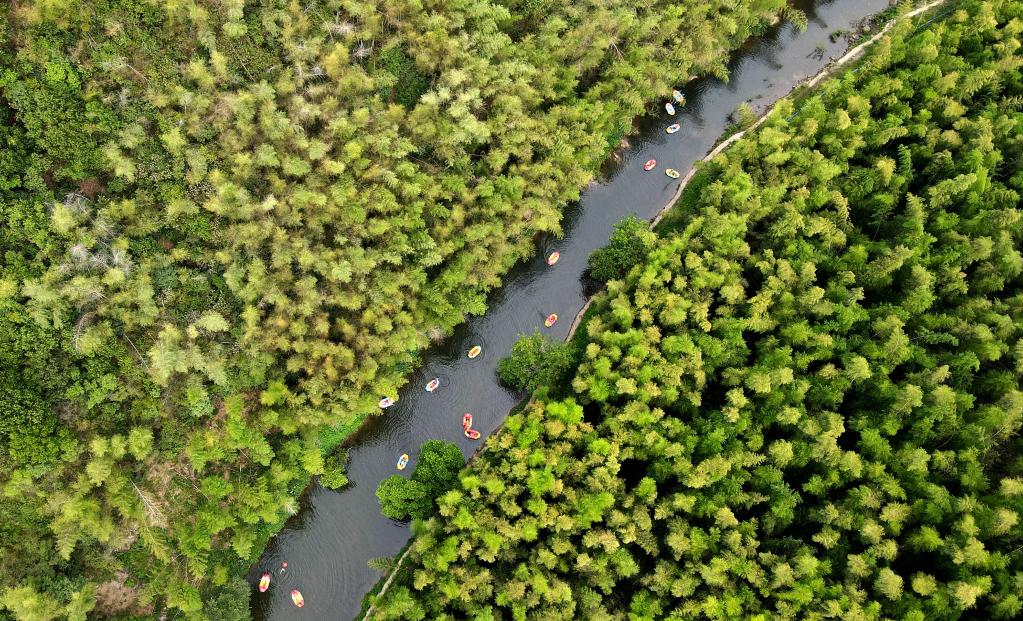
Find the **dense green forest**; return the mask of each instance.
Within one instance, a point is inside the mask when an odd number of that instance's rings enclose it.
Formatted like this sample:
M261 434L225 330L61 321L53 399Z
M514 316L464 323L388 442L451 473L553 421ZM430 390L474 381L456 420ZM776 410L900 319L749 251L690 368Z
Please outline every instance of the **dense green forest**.
M541 390L532 406L513 415L440 502L439 513L418 525L404 580L379 599L375 619L954 619L1008 619L1023 616L1023 390L1023 221L1019 198L1023 188L1023 2L966 0L918 33L909 22L897 26L861 64L797 106L783 101L763 126L702 168L651 246L626 225L596 262L617 271L616 255L639 259L623 278L611 280L577 334L578 361L569 387Z
M683 2L370 0L23 0L0 4L0 480L0 618L35 619L145 616L232 619L247 617L248 588L239 576L297 504L297 493L325 467L323 454L374 411L381 394L393 394L424 345L484 308L485 296L514 262L532 252L536 233L558 232L560 215L645 106L691 74L724 74L726 53L779 16L800 18L780 0L687 0ZM344 485L341 457L327 463L330 485Z

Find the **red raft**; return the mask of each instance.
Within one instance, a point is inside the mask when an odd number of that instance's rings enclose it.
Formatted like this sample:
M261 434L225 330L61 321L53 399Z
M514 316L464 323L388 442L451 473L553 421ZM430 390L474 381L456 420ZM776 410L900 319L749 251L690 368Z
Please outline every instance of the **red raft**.
M644 171L649 171L653 169L656 165L657 163L655 159L651 159L647 161L646 161L643 167Z
M463 431L465 436L471 440L475 440L479 439L481 434L477 431L471 428L473 423L473 417L471 413L466 412L463 416Z

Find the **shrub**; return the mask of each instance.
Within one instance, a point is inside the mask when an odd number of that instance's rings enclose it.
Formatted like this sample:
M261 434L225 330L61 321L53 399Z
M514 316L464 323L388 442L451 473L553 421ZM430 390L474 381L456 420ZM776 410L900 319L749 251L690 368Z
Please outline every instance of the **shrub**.
M631 267L641 262L655 243L655 235L650 231L647 223L630 214L617 223L607 245L593 252L589 258L589 272L591 277L601 282L624 278Z
M497 371L500 381L507 386L519 390L533 391L542 386L553 386L560 383L573 365L572 349L569 344L552 340L538 332L531 335L522 335L514 345L510 355L499 361Z
M320 477L320 484L327 488L336 490L344 487L350 484L345 472L348 456L346 451L340 451L333 454L326 459L324 467L324 472Z
M439 497L454 487L458 480L457 474L466 463L459 447L453 443L439 440L428 440L421 448L419 460L410 480L398 475L392 475L380 483L376 492L383 514L387 517L398 520L425 518L433 512L435 499Z

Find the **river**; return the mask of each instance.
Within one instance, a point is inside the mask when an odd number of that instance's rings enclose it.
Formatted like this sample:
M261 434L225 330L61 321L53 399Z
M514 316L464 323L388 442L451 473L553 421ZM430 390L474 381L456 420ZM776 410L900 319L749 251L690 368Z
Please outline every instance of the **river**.
M658 104L657 111L639 120L629 148L607 164L600 179L585 190L579 202L565 211L563 239L541 239L534 258L515 267L491 296L487 313L464 324L450 337L424 354L424 365L411 376L397 403L365 428L350 451L349 487L337 492L316 485L305 494L300 510L271 541L248 577L254 582L263 571L272 571L275 580L266 594L253 590L252 609L254 618L276 621L295 619L350 620L358 614L363 596L382 576L366 564L370 558L396 555L410 537L409 526L382 517L374 492L379 481L396 472L395 463L403 452L412 456L405 474L414 470L419 446L429 438L455 441L467 456L475 451L523 397L499 386L494 372L499 359L508 353L518 336L538 329L557 339L565 339L573 319L586 301L581 278L590 252L605 244L615 223L628 213L649 220L670 200L679 183L663 174L666 166L684 173L711 149L727 127L729 113L746 100L759 112L790 91L797 82L820 71L832 57L838 58L847 46L843 36L833 43L828 36L839 29L851 30L864 17L887 8L887 0L814 1L795 2L808 15L808 27L802 34L788 24L776 26L732 55L729 82L703 78L681 86L688 102L675 118L669 117ZM471 412L482 439L470 442L461 432L462 413ZM294 608L289 594L298 587L305 597L305 608ZM422 387L432 377L441 378L441 386L431 394ZM557 249L562 257L554 267L546 266L545 257ZM543 328L544 317L556 312L560 319L551 329ZM484 354L473 360L466 358L466 351L478 343ZM653 171L643 172L643 163L654 157L658 163ZM674 121L683 128L672 136L663 129ZM288 570L281 576L276 570L287 560Z

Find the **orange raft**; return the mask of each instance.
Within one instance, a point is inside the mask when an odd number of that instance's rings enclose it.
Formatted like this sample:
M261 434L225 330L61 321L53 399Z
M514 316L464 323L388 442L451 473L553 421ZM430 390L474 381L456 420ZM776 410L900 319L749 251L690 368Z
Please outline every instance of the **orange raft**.
M438 388L440 384L439 378L433 378L426 384L425 389L428 392L432 392Z
M463 429L470 429L473 423L473 418L472 414L467 412L463 417Z
M467 358L473 359L479 356L482 352L482 347L478 345L471 347L467 354Z
M265 572L261 577L258 588L260 593L266 592L270 584L271 577L269 572Z
M304 606L304 597L298 589L293 589L291 592L291 597L293 602L295 606L300 608Z
M544 323L545 327L552 327L556 322L558 318L557 314L551 313L553 314L548 315Z
M402 454L397 462L396 466L398 470L404 470L409 460L409 454Z
M548 266L552 266L557 263L560 257L560 253L556 251L551 253L547 259L546 262Z

